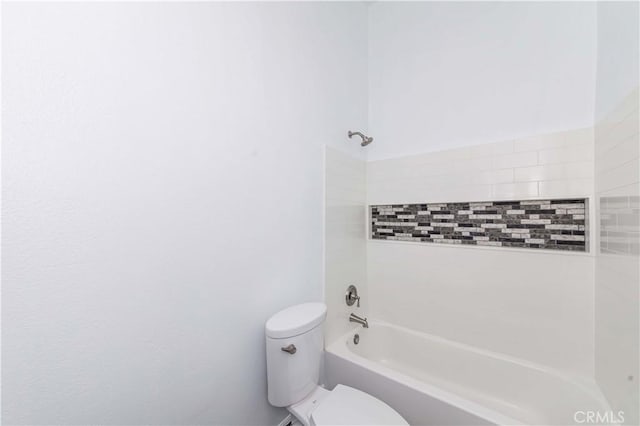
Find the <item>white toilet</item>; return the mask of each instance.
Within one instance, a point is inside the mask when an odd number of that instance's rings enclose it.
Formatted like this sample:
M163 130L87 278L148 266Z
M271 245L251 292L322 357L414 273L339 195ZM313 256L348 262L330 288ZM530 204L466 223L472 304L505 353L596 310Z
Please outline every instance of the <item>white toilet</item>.
M326 317L326 305L322 303L306 303L287 308L273 315L266 323L266 345L268 388L268 400L273 406L286 407L304 426L317 425L409 425L406 421L394 410L382 401L362 391L343 385L337 385L331 392L318 385L323 353L323 324Z

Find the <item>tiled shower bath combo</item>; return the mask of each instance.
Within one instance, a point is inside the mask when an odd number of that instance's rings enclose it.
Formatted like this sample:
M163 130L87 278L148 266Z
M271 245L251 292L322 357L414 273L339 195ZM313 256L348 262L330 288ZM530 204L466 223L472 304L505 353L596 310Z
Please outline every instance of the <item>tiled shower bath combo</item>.
M371 238L375 239L474 245L551 249L556 250L587 251L585 233L587 199L574 199L479 202L468 202L425 204L375 205L370 206L371 222Z

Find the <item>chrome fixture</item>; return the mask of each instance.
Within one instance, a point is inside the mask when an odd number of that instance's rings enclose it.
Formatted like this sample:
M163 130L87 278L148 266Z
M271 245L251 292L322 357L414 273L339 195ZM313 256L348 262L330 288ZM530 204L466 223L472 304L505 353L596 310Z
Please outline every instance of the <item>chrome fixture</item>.
M353 285L349 285L349 286L346 293L345 298L347 306L351 306L355 303L357 302L357 307L360 307L360 298L358 294L357 288Z
M292 344L287 345L289 346L283 347L280 349L283 351L293 355L297 352L297 348Z
M359 342L360 338L359 334L355 334L353 340L353 341L356 346Z
M361 137L362 141L360 146L366 146L372 142L373 141L373 137L369 137L360 132L356 132L348 131L348 137L351 138L356 135Z
M364 328L369 328L367 319L366 318L362 318L352 313L351 312L349 319L350 322L353 322L361 324Z

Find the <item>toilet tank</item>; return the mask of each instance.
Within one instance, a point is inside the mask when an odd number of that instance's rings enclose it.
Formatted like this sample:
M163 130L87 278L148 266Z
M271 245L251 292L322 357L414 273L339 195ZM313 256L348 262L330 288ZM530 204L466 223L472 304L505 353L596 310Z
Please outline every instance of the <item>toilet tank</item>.
M323 336L323 324L326 317L326 305L322 303L306 303L287 308L273 315L265 324L267 368L268 390L268 399L271 405L279 407L285 407L300 401L318 386L324 345Z

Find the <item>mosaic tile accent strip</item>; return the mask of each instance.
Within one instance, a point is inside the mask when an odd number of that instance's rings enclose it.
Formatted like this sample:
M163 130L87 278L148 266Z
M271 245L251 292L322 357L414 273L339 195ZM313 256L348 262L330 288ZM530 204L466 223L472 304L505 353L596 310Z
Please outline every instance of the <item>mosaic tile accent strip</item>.
M574 199L449 203L427 204L380 205L370 205L371 229L371 239L393 240L448 244L533 248L586 252L587 248L585 233L587 199Z
M600 247L601 253L623 255L640 256L640 196L635 196L612 196L599 198L600 206Z

